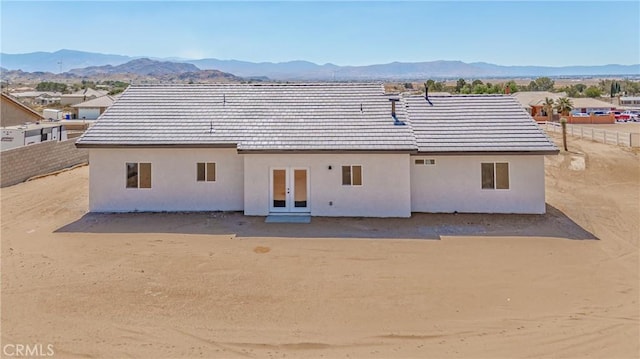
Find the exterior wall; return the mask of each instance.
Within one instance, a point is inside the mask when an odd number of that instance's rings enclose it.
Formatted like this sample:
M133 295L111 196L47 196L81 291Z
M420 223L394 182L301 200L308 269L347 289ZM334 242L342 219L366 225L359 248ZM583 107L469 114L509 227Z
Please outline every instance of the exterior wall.
M0 107L0 126L5 127L10 126L21 125L27 122L33 122L40 121L41 117L35 113L27 110L7 99L2 96Z
M453 212L482 213L527 213L540 214L545 213L545 195L544 156L536 155L519 156L412 156L411 167L411 206L413 212L440 212L449 213ZM481 162L509 162L509 190L489 190L481 188ZM414 165L414 159L435 159L436 165Z
M309 186L309 205L312 216L358 216L381 217L411 217L411 208L409 166L409 154L244 154L244 206L245 214L263 216L269 214L269 203L271 167L295 167L308 168ZM342 165L362 165L362 186L342 186Z
M8 150L0 152L1 172L1 187L13 185L22 182L31 177L44 174L49 173L75 165L88 162L88 150L78 149L75 146L75 139L60 142L56 141L45 142L23 147Z
M94 120L98 118L101 113L99 108L79 108L78 111L78 119Z
M60 99L60 104L63 105L73 105L78 104L91 99L91 97L79 96L81 95L75 96L67 96L63 95Z
M89 203L90 211L97 212L160 211L204 211L223 210L238 211L243 209L243 173L242 156L237 154L236 149L90 149L90 174ZM126 162L151 162L152 182L150 189L134 188L126 188ZM216 182L196 182L196 162L216 162Z

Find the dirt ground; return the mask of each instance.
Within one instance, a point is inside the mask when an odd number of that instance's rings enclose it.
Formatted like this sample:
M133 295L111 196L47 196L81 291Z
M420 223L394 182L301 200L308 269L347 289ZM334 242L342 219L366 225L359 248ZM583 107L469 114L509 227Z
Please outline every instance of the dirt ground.
M532 357L577 358L638 358L640 354L639 306L640 164L637 151L570 138L570 152L546 158L547 215L415 215L410 219L314 218L311 224L265 224L263 218L245 217L237 213L157 214L87 214L88 167L1 189L2 344L53 344L55 357L66 358L291 358L453 358L528 358Z

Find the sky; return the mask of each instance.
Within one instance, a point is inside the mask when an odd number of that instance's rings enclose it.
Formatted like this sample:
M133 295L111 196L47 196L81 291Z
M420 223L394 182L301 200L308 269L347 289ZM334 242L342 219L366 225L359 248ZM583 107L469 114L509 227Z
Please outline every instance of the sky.
M566 2L544 1L393 1L324 1L320 2L298 1L236 1L232 2L210 1L48 1L44 2L0 0L1 22L1 52L10 54L66 49L133 56L230 59L258 62L276 62L304 60L320 64L331 63L338 65L364 65L394 62L415 62L445 60L457 60L465 62L485 62L502 65L568 66L575 65L640 64L640 1L572 1Z

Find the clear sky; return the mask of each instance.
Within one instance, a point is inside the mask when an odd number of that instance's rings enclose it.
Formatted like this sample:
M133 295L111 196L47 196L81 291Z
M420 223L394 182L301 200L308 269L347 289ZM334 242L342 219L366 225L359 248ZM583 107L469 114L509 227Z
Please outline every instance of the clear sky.
M330 62L339 65L364 65L397 61L408 62L443 60L460 60L466 62L487 62L502 65L540 65L544 66L628 64L640 64L640 1L574 1L566 2L544 1L527 2L519 1L409 1L405 2L359 1L352 2L332 1L318 2L286 1L282 2L254 1L219 2L215 1L134 1L42 2L1 0L1 50L5 53L20 53L66 49L136 56L235 59L255 62L305 60L321 64Z

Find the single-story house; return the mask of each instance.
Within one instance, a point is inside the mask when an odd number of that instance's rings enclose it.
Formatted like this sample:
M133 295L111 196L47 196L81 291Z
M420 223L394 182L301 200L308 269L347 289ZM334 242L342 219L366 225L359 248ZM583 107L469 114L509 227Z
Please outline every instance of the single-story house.
M99 97L71 106L77 110L77 118L87 120L94 120L98 118L103 112L113 104L115 100L114 97L107 95Z
M61 105L75 105L89 100L107 95L109 92L101 90L96 90L89 88L86 89L83 89L78 91L71 94L67 94L61 95L60 100Z
M12 96L1 92L0 115L0 126L4 127L11 126L21 125L27 122L35 122L43 120L43 116L31 108L23 104Z
M622 106L626 108L640 108L640 96L620 96L618 102L619 102L619 106Z
M161 211L244 211L245 215L300 214L323 216L409 217L417 212L545 213L544 155L558 154L558 149L513 97L500 95L410 96L390 96L385 94L382 84L329 83L323 84L298 84L137 85L129 87L77 142L76 147L89 149L90 163L89 208L95 212Z

